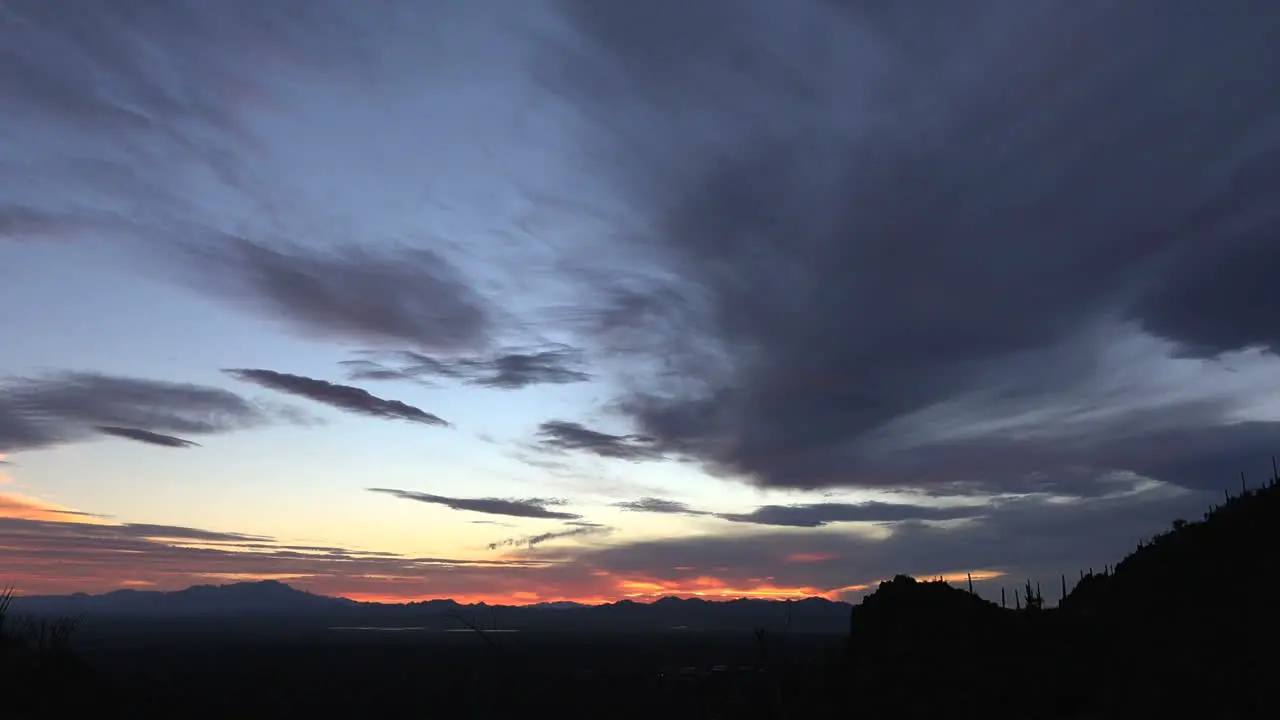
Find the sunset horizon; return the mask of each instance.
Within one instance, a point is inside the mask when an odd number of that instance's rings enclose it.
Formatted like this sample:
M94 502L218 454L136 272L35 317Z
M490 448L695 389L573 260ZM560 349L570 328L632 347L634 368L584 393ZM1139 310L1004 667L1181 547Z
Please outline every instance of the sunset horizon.
M712 600L755 599L779 600L814 598L847 602L889 577L871 583L830 589L811 587L781 587L767 583L756 586L733 587L710 576L696 577L685 583L666 583L643 578L620 578L593 571L595 594L548 594L516 589L481 595L460 591L445 593L405 589L401 594L377 590L343 591L344 584L391 585L425 582L419 575L356 575L288 572L160 571L147 579L123 577L92 557L86 562L109 577L94 578L79 572L52 577L49 569L9 572L4 580L15 596L66 595L81 593L100 595L116 590L150 590L173 592L199 586L221 586L272 580L309 593L361 602L404 603L449 599L464 604L528 605L561 602L595 605L628 600L648 603L665 597L698 598ZM173 550L183 548L223 554L222 561L256 562L258 558L224 557L238 553L262 556L266 548L245 549L234 544L240 542L255 546L279 544L273 539L189 528L145 526L135 538ZM16 493L0 494L0 520L54 523L63 526L87 525L91 528L133 530L130 525L81 511L35 500ZM292 560L340 564L356 559L393 564L420 560L377 551L365 554L360 551L335 548L304 548L280 544ZM475 558L444 561L427 559L437 567L506 568L512 560ZM971 580L980 583L1002 577L1002 573L982 569L927 577L952 582ZM788 562L823 562L830 556L789 557ZM548 567L556 561L522 563L520 567ZM177 535L192 536L189 542L175 542Z
M628 3L559 0L483 3L286 3L251 0L80 4L0 1L0 584L26 596L184 587L265 578L327 596L520 604L680 597L856 600L897 574L967 583L990 601L1029 578L1066 586L1241 487L1267 479L1280 446L1280 212L1280 118L1270 66L1274 21L1242 22L1227 8L1153 10L1149 3L941 3L927 12L849 1Z

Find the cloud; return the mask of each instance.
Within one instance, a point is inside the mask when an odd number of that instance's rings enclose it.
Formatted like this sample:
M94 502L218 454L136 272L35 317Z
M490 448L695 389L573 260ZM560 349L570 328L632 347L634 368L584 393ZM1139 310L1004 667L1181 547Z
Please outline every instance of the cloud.
M590 429L579 423L559 420L541 422L538 431L538 445L541 449L559 452L584 452L608 458L633 461L657 459L663 456L648 437L637 435L616 435Z
M476 373L476 377L469 382L473 384L498 389L518 389L537 384L568 384L588 381L592 376L572 366L582 363L579 354L571 349L563 348L529 353L509 353L487 360L463 361L463 366Z
M941 506L930 506L874 501L858 503L824 503L760 506L747 513L719 513L695 509L682 502L653 497L645 497L637 500L615 503L614 507L629 511L663 514L675 514L699 517L712 517L731 522L758 525L815 528L837 523L889 523L913 520L950 520L980 516L988 509L979 505Z
M728 521L764 525L814 528L839 523L873 522L877 523L896 522L911 520L946 520L971 517L981 514L982 510L971 507L927 507L905 504L879 502L853 503L828 503L761 506L748 513L720 513L715 516Z
M195 286L281 318L303 332L320 337L388 344L407 344L427 350L469 350L486 346L493 322L487 303L448 260L433 250L400 246L378 247L346 244L333 249L292 243L266 243L230 235L189 247L189 267Z
M0 519L14 519L41 520L57 522L94 522L95 516L54 503L16 493L0 492Z
M432 248L391 246L379 237L356 243L315 219L316 208L296 208L297 195L283 191L269 134L272 113L289 112L311 92L370 92L402 65L386 62L393 37L420 39L424 24L435 25L439 11L398 0L387 0L378 14L363 12L337 0L267 6L248 0L231 0L206 7L175 0L161 0L127 8L109 4L77 12L25 1L7 4L0 18L0 96L6 100L0 135L25 138L22 146L0 156L0 238L92 237L95 242L113 241L178 284L269 316L306 335L429 350L484 349L488 339L490 309L449 260Z
M412 351L403 351L396 354L401 358L400 367L390 367L386 364L368 359L345 360L339 363L347 369L347 378L354 381L411 380L427 382L426 377L456 377L456 373L446 363Z
M463 601L511 601L519 591L534 592L535 598L556 598L557 587L528 572L553 566L544 561L420 557L348 548L289 544L270 537L176 526L108 522L29 498L0 493L0 556L4 561L6 579L24 594L103 592L128 586L170 590L216 581L282 579L295 586L321 593L394 600L453 596Z
M1280 332L1273 320L1277 305L1274 292L1275 272L1280 266L1280 252L1273 239L1280 230L1280 213L1264 210L1280 192L1280 150L1274 146L1241 163L1219 190L1196 209L1180 231L1186 238L1197 235L1212 236L1226 243L1226 247L1207 247L1201 242L1188 242L1166 270L1170 274L1140 299L1133 313L1154 333L1178 341L1185 352L1206 356L1254 345L1280 349Z
M1251 463L1272 453L1280 398L1255 394L1280 379L1277 339L1280 214L1273 200L1280 187L1280 116L1268 71L1280 7L1245 19L1228 10L1172 12L1150 3L971 3L921 14L862 2L730 2L633 4L560 0L574 35L545 55L540 77L577 113L584 156L601 158L599 181L619 194L636 223L615 228L613 254L582 273L586 330L598 344L639 362L614 405L645 441L645 458L660 451L696 458L708 471L776 488L849 486L1014 489L1046 483L1068 486L1113 471L1135 471L1199 485L1229 481L1223 457ZM1251 386L1231 378L1236 370L1254 378Z
M157 172L180 186L197 167L228 183L249 181L228 158L231 147L253 144L242 111L269 103L283 76L293 78L365 79L379 48L366 33L390 18L370 18L338 2L311 3L304 9L293 3L269 7L247 0L233 0L213 6L194 6L175 0L162 0L138 6L101 5L78 11L26 0L7 3L0 18L0 42L7 50L0 64L0 95L6 98L6 121L60 132L75 140L50 144L48 133L31 133L28 144L45 154L42 176L58 175L75 185L94 180L98 190L110 190L106 177L116 170L119 189L136 190L139 174L151 175L143 184L156 193L167 190ZM0 165L0 177L18 174L24 167L17 162ZM88 148L92 140L103 140L115 146Z
M134 428L115 426L96 426L96 430L104 434L130 439L135 441L158 446L179 448L198 447L198 443L173 436Z
M557 506L566 504L565 500L542 498L514 499L488 498L457 498L413 491L370 487L369 491L387 494L403 499L444 506L455 510L525 518L577 520L581 515L548 509L548 506Z
M774 528L584 546L547 547L547 543L512 543L511 554L498 560L425 558L331 547L293 545L257 535L175 526L116 523L61 513L69 508L0 494L0 558L23 592L102 591L137 582L171 590L212 579L286 578L291 584L320 592L374 599L410 599L447 596L491 602L531 602L548 599L613 600L622 597L653 598L671 594L711 597L800 597L817 594L848 598L895 574L1000 577L977 585L979 592L997 598L1000 584L1012 587L1028 577L1051 584L1063 573L1071 584L1080 570L1116 562L1141 538L1164 530L1175 517L1194 519L1217 499L1214 494L1181 490L1166 484L1148 483L1089 498L1039 494L992 503L976 518L950 522L908 520L870 528ZM601 526L570 523L550 534Z
M63 217L50 215L30 207L19 205L0 205L0 239L27 239L57 235L68 224Z
M284 415L268 411L229 391L205 386L90 373L65 372L36 377L10 379L0 383L0 453L37 448L92 438L103 427L127 430L135 441L147 436L154 445L166 433L202 435L222 433L259 426L274 420L284 419ZM106 431L119 436L123 432Z
M637 500L614 503L614 507L630 511L664 514L704 515L711 515L712 513L693 509L685 503L671 500L653 497L645 497Z
M561 346L556 348L524 352L510 351L488 357L437 358L411 351L388 353L382 362L365 359L343 361L349 370L349 378L353 380L425 380L429 378L440 378L460 381L472 385L495 389L513 390L540 384L567 384L583 382L591 379L591 375L580 369L584 363L581 352L575 349Z
M1002 575L1005 579L987 583L978 590L998 599L1000 582L1012 586L1029 577L1049 583L1063 573L1072 585L1080 570L1118 562L1142 538L1167 529L1174 518L1196 519L1214 500L1213 494L1180 490L1170 485L1150 482L1137 489L1125 489L1106 496L1086 498L1042 494L1004 500L968 510L979 514L961 521L943 522L907 519L874 528L759 529L749 532L715 533L614 544L587 549L574 555L575 562L590 571L626 579L659 595L672 588L697 589L699 581L708 584L701 589L762 587L803 588L832 596L850 596L898 573L926 576ZM558 551L531 549L520 556L528 558L559 556ZM909 513L890 513L901 518Z
M400 419L428 425L447 427L448 423L435 415L400 401L380 398L362 389L307 377L261 369L229 369L224 371L230 376L274 390L299 396L349 412L389 419Z
M527 548L534 547L553 540L586 536L609 534L613 529L601 525L593 524L584 524L557 531L551 531L535 535L509 538L488 544L487 549L492 550L503 548Z

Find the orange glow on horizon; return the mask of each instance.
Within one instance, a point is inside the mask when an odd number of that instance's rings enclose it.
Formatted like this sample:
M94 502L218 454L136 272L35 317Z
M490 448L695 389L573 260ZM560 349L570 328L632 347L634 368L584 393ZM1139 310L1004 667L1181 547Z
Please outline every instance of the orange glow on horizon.
M407 586L397 593L392 589L396 584L422 582L422 578L386 577L388 589L345 592L340 588L356 578L328 577L282 573L220 573L206 572L186 574L170 579L181 581L163 583L142 579L111 580L106 588L92 582L98 578L66 578L68 585L56 593L84 591L89 584L99 586L89 592L97 593L124 588L175 590L195 585L278 580L299 589L322 595L347 598L356 601L394 604L438 600L452 600L460 604L477 604L515 606L555 602L572 602L587 605L600 605L619 601L652 602L665 597L694 598L723 601L745 598L751 599L796 600L813 597L836 601L848 594L874 591L880 581L825 590L817 587L786 587L767 582L728 582L719 578L703 576L681 581L665 581L652 578L634 579L607 577L604 583L576 590L569 588L542 591L493 589L487 592L421 592ZM1005 575L996 571L974 571L972 575L974 581L996 579ZM947 582L965 582L968 574L956 572L940 576ZM919 577L922 582L937 580L939 575ZM23 578L8 578L18 580L20 595Z
M711 576L701 576L683 581L664 581L652 578L632 579L615 577L604 571L597 570L589 574L604 581L600 586L575 592L535 592L527 590L481 593L345 592L324 593L364 602L401 603L451 599L461 604L478 604L514 606L553 602L573 602L588 605L606 604L625 600L651 602L665 597L698 598L709 600L730 600L744 598L783 600L816 597L836 601L838 594L854 588L840 588L829 590L813 587L782 587L766 582L731 582ZM868 586L856 586L862 590Z
M277 581L285 583L292 581L309 578L309 575L293 573L242 573L226 572L224 573L203 573L193 574L193 577L204 579L207 584L215 584L207 581L222 581L222 583L257 582L266 581Z
M700 576L684 581L664 581L646 578L641 580L619 579L615 585L624 598L636 600L642 599L653 600L668 597L719 599L725 600L743 598L774 599L800 599L810 597L833 599L840 590L825 590L814 587L780 587L771 583L761 582L739 585L711 576Z
M555 602L572 602L587 605L599 605L614 602L619 598L610 598L595 596L552 595L527 597L536 593L518 592L505 594L468 594L390 595L378 593L339 593L334 596L362 602L395 604L441 600L451 600L464 605L482 603L488 605L516 606Z
M950 583L966 582L970 577L975 582L1000 578L1005 576L1006 573L988 570L973 570L975 571L957 572L931 576L919 576L915 579L922 581L937 580L940 576L943 581Z

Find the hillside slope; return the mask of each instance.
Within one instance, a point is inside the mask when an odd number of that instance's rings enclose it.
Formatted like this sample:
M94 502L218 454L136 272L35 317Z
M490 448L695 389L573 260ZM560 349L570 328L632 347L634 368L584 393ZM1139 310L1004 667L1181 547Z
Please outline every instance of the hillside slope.
M1280 568L1280 485L1274 477L1266 486L1227 497L1197 521L1174 520L1170 530L1145 541L1107 573L1085 576L1057 608L1005 609L942 582L920 582L901 576L883 584L853 609L844 675L833 691L858 708L915 717L956 710L958 702L987 713L1008 712L1020 717L1258 717L1275 702L1270 688L1280 666L1271 638L1279 615L1269 580Z

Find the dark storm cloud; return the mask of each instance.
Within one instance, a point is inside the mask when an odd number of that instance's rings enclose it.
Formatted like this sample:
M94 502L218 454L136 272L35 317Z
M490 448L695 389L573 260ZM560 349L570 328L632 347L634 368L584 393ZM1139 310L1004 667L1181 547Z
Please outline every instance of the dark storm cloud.
M1112 469L1140 471L1178 482L1212 484L1229 454L1236 464L1270 456L1280 425L1227 426L1245 393L1210 402L1119 403L1105 392L1118 368L1098 360L1120 335L1144 328L1173 342L1172 354L1202 355L1277 342L1280 217L1280 106L1275 103L1280 7L1261 7L1247 16L1224 6L1207 11L1151 2L977 2L934 7L862 2L598 2L563 0L559 3L576 34L540 69L546 82L581 112L584 148L608 162L601 170L644 221L617 252L635 272L585 274L600 304L591 324L603 342L652 358L659 372L637 374L619 405L648 439L642 457L664 448L695 456L710 470L772 486L907 485L943 488L957 481L993 488L1088 478ZM1076 407L1082 399L1117 412L1102 419L1081 411L1067 430L1027 408ZM969 417L1015 407L1022 413L974 431ZM574 426L575 450L612 449L610 437L593 439ZM944 408L953 411L947 422L925 422Z
M584 524L557 531L551 531L535 535L509 538L488 544L487 549L494 550L506 547L517 548L521 547L528 548L534 547L550 541L568 538L608 534L613 530L603 525L591 524Z
M230 369L223 371L234 378L270 389L299 396L349 412L387 419L399 419L422 424L445 427L449 424L437 416L400 401L380 398L362 389L307 377L261 369Z
M607 458L635 461L661 458L661 453L648 438L637 435L617 435L589 429L579 423L555 420L541 423L538 432L538 445L541 449L562 452L584 452Z
M330 250L287 243L267 244L240 237L220 237L214 242L191 247L193 280L211 291L279 317L309 334L388 344L407 343L419 348L439 350L466 350L484 346L492 324L487 304L445 258L428 249L401 247L377 248L349 245Z
M1280 213L1276 208L1276 198L1280 196L1280 149L1273 149L1248 160L1211 199L1202 206L1180 230L1184 236L1215 237L1228 246L1216 247L1210 242L1188 242L1182 255L1170 264L1162 281L1140 299L1135 312L1152 332L1181 341L1188 352L1206 355L1252 345L1280 348L1280 328L1277 323L1276 272L1280 265Z
M215 434L256 426L281 418L229 391L200 385L157 381L137 378L69 372L38 377L11 379L0 382L0 451L6 452L53 445L90 438L102 427L129 430L137 441L146 436L153 441L167 433L189 435Z
M541 384L568 384L588 381L592 376L580 368L585 364L581 351L572 348L557 347L550 349L523 352L511 351L487 357L438 358L410 351L383 354L381 361L366 359L351 360L342 362L348 369L350 380L411 380L428 381L433 378L457 380L472 385L496 389L514 390Z
M567 504L564 500L549 498L505 499L501 498L457 498L413 491L370 487L368 491L386 494L403 499L444 506L454 510L524 518L574 520L580 519L581 515L547 508Z
M158 446L179 448L196 447L198 443L174 436L162 434L136 428L113 426L98 426L94 428L100 433L133 440L139 442Z

